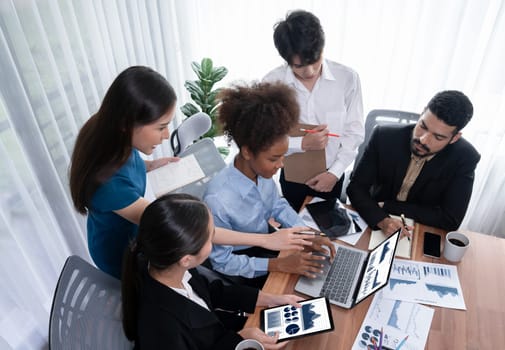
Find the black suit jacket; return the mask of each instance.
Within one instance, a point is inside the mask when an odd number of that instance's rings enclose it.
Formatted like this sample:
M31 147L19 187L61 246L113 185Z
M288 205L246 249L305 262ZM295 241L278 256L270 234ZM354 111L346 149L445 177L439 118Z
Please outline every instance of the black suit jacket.
M353 206L371 227L375 228L378 223L390 214L400 215L402 213L420 223L448 230L454 230L458 228L464 218L472 192L475 168L480 159L480 155L471 144L462 138L454 143L447 146L429 161L425 163L418 177L412 187L405 202L396 201L396 197L399 191L406 173L411 157L411 148L410 144L414 125L402 126L383 125L375 128L368 144L365 149L363 156L355 168L347 189L347 193ZM380 208L377 202L384 202L384 207Z
M189 282L194 290L207 304L211 311L207 310L152 278L148 273L144 273L139 303L136 349L171 349L178 350L233 349L242 339L239 334L226 328L213 310L219 308L226 310L240 310L253 314L258 294L258 289L242 286L225 286L218 279L209 284L195 269L189 271L193 276Z

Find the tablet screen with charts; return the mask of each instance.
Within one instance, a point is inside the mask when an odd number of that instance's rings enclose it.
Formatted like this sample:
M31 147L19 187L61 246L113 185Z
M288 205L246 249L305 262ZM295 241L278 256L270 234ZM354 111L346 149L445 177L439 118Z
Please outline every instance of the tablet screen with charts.
M289 305L279 306L262 310L261 317L261 327L264 332L273 336L275 332L279 332L279 341L283 341L304 336L330 331L334 329L329 301L324 297L320 297L299 302L303 306L299 308Z

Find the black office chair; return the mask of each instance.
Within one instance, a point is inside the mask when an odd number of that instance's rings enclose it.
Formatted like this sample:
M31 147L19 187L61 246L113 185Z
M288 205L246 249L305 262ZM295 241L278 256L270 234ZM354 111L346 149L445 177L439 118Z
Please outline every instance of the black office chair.
M377 125L392 124L416 124L421 114L416 113L396 110L380 109L374 109L369 112L366 118L365 125L365 137L363 143L358 148L358 153L354 162L353 168L360 160L371 136L373 130ZM346 170L340 200L345 204L347 200L346 189L352 174L352 170Z
M72 255L66 261L59 278L54 295L50 316L49 331L49 350L67 349L132 349L133 345L124 335L121 318L121 294L120 281L93 266L78 256Z

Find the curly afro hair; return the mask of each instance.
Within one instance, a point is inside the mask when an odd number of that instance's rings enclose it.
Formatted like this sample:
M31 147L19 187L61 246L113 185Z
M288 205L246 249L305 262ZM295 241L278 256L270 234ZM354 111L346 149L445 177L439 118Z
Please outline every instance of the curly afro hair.
M299 118L299 108L294 90L282 83L260 83L256 82L249 85L237 85L221 90L219 97L221 101L219 108L219 121L229 140L233 139L238 147L247 146L254 155L269 148L282 137L286 136L297 123Z

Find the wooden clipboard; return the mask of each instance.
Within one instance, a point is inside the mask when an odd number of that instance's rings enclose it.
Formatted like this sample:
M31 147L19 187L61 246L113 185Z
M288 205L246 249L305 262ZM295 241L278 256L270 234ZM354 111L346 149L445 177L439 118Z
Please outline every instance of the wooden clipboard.
M326 171L326 164L325 149L314 151L308 151L293 153L285 157L284 162L284 176L287 181L304 184L306 181L319 174ZM300 130L301 128L308 129L312 129L318 125L304 124L298 124L295 128L290 131L289 136L294 137L303 137L306 133Z

